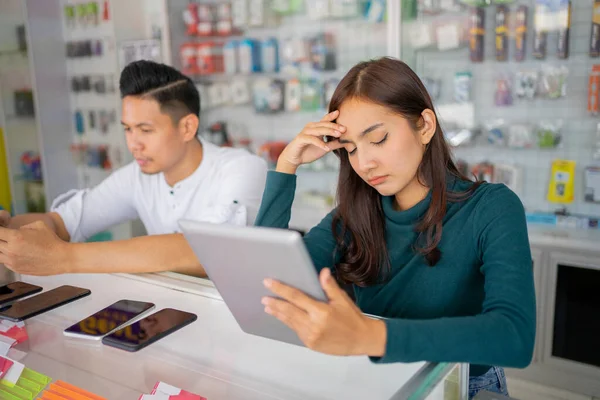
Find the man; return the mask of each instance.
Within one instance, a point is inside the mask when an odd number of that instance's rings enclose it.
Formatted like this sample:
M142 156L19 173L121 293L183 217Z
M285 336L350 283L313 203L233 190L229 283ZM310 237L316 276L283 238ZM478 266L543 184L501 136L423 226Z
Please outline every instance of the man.
M33 275L50 275L64 273L126 272L131 273L172 271L201 276L206 275L182 234L178 233L178 220L182 219L242 225L252 224L259 207L266 179L267 164L260 158L241 149L221 148L199 139L196 135L199 127L200 100L198 91L190 79L171 67L147 61L140 61L128 65L121 74L122 120L128 147L136 161L116 171L94 188L66 193L55 200L49 213L20 215L12 218L5 210L0 212L0 263L19 273ZM112 242L80 243L111 226L140 217L150 236Z

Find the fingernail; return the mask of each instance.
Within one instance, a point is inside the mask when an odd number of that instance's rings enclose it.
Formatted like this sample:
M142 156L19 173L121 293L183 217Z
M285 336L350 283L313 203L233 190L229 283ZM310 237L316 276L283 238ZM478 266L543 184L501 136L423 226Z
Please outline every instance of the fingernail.
M342 131L346 131L346 127L344 126L340 126L340 130Z
M264 296L261 300L261 303L265 305L268 304L268 299L265 297Z
M265 307L264 311L268 314L272 314L272 311L270 307Z
M335 133L339 136L341 136L341 132L337 130L335 130Z
M272 280L270 279L264 279L263 284L267 287L271 287L272 285Z

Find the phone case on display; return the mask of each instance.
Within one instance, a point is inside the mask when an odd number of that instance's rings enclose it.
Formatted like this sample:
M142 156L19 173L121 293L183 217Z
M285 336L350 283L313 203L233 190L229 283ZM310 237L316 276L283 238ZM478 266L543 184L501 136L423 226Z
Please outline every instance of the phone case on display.
M533 54L536 59L545 59L547 53L548 31L551 29L553 14L550 7L550 0L536 0L534 20L534 45Z
M528 11L528 7L524 5L520 5L517 9L516 16L516 25L515 48L515 60L520 62L525 60L526 55L527 23Z
M238 105L245 104L249 103L251 99L250 92L248 85L248 83L244 80L239 79L232 82L230 86L231 100L234 105Z
M187 75L193 75L197 73L197 51L195 43L184 43L180 48L180 60L182 67L182 72Z
M103 8L102 17L104 21L109 21L110 19L110 9L109 0L104 0L103 4Z
M386 0L370 0L367 5L367 8L365 12L365 18L368 22L373 23L379 23L384 21L386 12Z
M231 11L232 17L232 24L234 29L240 30L244 28L248 25L248 0L232 0L232 7Z
M594 0L592 15L592 27L590 41L590 46L589 55L592 57L596 57L600 56L600 0Z
M600 111L600 104L599 106L600 98L600 65L597 64L592 66L592 71L589 77L588 92L588 112L589 112L595 115Z
M198 36L212 36L215 32L213 31L215 18L213 5L209 4L198 4L197 11L198 18L197 33Z
M92 130L96 128L96 111L90 109L88 117L89 127Z
M494 183L500 183L504 184L515 193L520 193L521 189L521 170L518 166L506 164L494 164L494 175L493 179Z
M224 60L224 69L225 73L230 74L234 74L238 73L238 42L235 40L231 40L225 44L223 48Z
M576 162L571 160L556 160L552 163L551 176L548 191L547 201L555 203L572 203L574 200L574 187L576 167Z
M508 17L509 11L507 6L503 5L498 5L496 8L496 25L495 29L496 37L496 61L506 61L508 57Z
M572 5L570 0L560 0L557 22L559 27L558 34L558 46L557 57L560 59L565 59L569 57L569 49L571 18Z
M222 4L218 4L214 7L216 7L216 25L215 23L216 30L216 34L222 36L228 36L233 33L231 4L224 3Z
M189 36L193 36L198 35L198 26L199 22L198 11L198 3L189 3L186 9L183 13L183 19L186 26L186 34Z
M288 80L285 86L285 105L286 111L290 111L293 112L301 110L302 100L302 91L300 81L296 78L292 78L294 79Z
M81 135L85 133L85 127L83 115L81 111L76 111L75 114L75 124L76 132Z
M232 98L230 89L230 85L227 83L217 83L214 85L216 88L217 94L219 97L221 105L230 105L232 102Z
M273 80L266 78L255 80L253 88L253 100L255 109L257 113L273 113L282 111L284 108L284 99L285 83L280 80Z
M87 5L87 9L86 13L87 13L88 22L92 25L98 25L99 21L99 10L98 3L96 2L88 2Z
M335 47L335 37L330 33L321 33L310 41L311 59L313 68L316 70L328 71L335 70L337 67Z
M502 76L496 80L495 105L500 107L503 106L509 106L513 104L513 100L510 81L508 77Z
M473 166L471 172L475 176L476 176L478 180L489 182L493 182L494 170L494 166L489 163L481 163Z
M537 94L537 90L539 78L539 75L537 71L519 71L516 76L516 82L515 95L520 99L533 100Z
M485 25L485 9L477 7L471 10L470 19L470 58L472 62L482 62L484 57L484 47Z
M459 72L455 74L454 81L454 101L461 103L466 103L471 101L472 80L472 76L471 72Z
M302 82L302 97L301 106L302 110L307 111L315 111L321 108L322 92L322 85L315 79L307 79Z
M75 6L68 4L64 6L64 15L67 27L71 29L75 27L76 23L76 13Z
M203 75L215 74L224 72L224 62L223 45L219 43L207 42L196 44L197 54L197 73Z
M240 41L238 48L238 60L239 64L238 67L240 73L247 74L253 73L261 71L260 58L260 48L259 43L255 40L246 38Z
M279 53L278 42L276 38L269 38L261 42L261 51L260 51L262 60L261 64L262 72L270 73L279 71Z

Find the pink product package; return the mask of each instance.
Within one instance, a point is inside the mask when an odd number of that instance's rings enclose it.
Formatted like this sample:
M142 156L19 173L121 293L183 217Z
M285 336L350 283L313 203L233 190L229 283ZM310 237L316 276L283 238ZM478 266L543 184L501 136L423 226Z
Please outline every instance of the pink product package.
M208 400L203 397L186 391L167 384L163 382L157 382L152 390L151 394L142 395L138 400Z

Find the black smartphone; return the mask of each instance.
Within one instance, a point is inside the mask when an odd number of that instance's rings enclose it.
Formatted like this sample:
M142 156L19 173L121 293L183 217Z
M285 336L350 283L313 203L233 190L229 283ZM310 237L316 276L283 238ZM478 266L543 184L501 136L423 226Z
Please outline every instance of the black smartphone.
M38 293L43 290L42 287L30 284L23 282L17 281L0 287L0 305L28 296L32 294Z
M103 338L102 343L113 347L132 352L140 350L166 336L190 324L196 320L197 316L194 314L170 308L166 308L140 320Z
M71 326L63 331L65 336L95 340L99 340L104 336L111 333L156 307L153 303L129 300L120 300Z
M91 292L90 290L72 286L65 285L59 287L23 300L18 301L9 305L0 308L0 319L5 319L17 322L22 321L66 304L83 297L88 296Z

